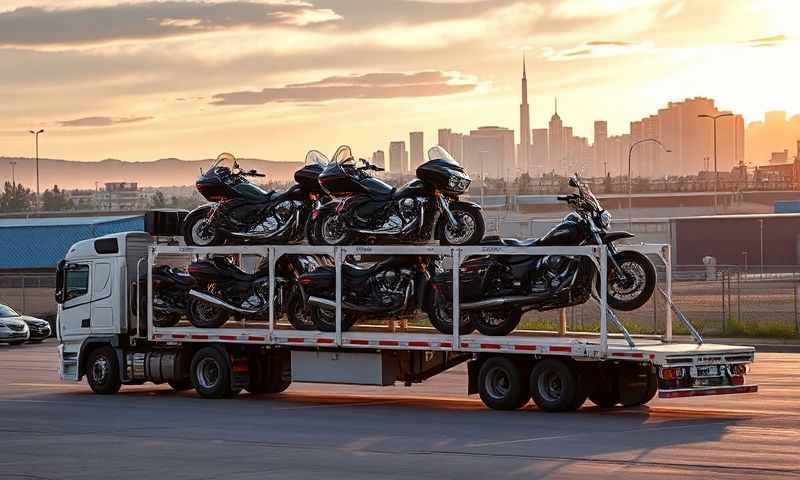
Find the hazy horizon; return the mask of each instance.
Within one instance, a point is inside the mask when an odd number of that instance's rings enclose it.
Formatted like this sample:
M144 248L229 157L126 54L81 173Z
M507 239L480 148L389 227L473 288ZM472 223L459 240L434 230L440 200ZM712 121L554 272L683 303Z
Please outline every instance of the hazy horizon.
M301 161L308 148L332 152L338 144L348 143L363 157L395 140L406 140L409 131L425 131L425 146L435 143L435 131L441 127L466 132L483 124L517 128L520 66L523 53L527 56L531 127L543 127L553 112L553 97L559 97L559 115L580 135L590 137L593 120L608 120L610 134L627 131L628 123L658 110L670 101L697 96L715 97L719 108L742 113L747 122L761 119L766 111L800 112L800 93L788 68L798 45L796 20L800 15L800 3L786 0L582 0L457 0L375 1L367 9L357 0L262 1L34 0L9 0L0 9L0 59L6 68L0 82L0 96L6 113L0 119L1 155L32 157L31 128L46 128L39 147L41 157L98 160L110 157L131 161L165 157L208 158L226 150L243 157Z

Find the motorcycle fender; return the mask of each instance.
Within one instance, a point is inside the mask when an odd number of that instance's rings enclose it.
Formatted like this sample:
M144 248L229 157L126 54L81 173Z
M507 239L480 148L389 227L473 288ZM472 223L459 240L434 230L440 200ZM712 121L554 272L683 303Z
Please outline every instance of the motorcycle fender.
M215 202L210 202L199 206L192 210L186 215L187 217L195 213L196 212L203 210L207 210L214 209L218 204Z
M312 219L316 219L321 213L327 213L325 212L335 213L340 202L339 200L331 200L326 203L322 205L318 208L312 211L311 216Z
M600 234L601 239L604 244L610 244L621 239L632 238L636 236L628 232L620 231L618 232L605 232Z

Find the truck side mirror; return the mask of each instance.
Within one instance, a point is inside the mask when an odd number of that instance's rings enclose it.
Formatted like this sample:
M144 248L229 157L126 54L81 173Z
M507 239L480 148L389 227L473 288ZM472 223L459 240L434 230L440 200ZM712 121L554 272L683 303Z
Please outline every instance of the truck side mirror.
M66 264L65 260L61 260L57 266L56 275L56 279L55 300L57 304L62 304L64 300L64 280L65 264Z

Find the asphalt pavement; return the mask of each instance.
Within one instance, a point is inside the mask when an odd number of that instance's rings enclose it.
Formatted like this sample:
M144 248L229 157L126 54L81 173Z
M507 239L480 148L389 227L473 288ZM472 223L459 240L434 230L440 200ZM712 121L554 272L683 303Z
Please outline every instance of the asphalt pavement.
M760 384L760 393L686 399L654 400L648 407L602 410L587 404L577 413L550 414L537 411L532 404L517 412L488 411L476 397L467 397L465 370L455 369L414 387L365 387L294 384L281 396L254 396L244 393L234 399L206 400L191 392L175 393L166 386L147 385L126 387L115 396L93 395L85 383L59 383L54 341L42 345L0 346L0 479L269 479L348 479L615 478L773 478L800 478L800 378L798 353L759 353L749 381Z

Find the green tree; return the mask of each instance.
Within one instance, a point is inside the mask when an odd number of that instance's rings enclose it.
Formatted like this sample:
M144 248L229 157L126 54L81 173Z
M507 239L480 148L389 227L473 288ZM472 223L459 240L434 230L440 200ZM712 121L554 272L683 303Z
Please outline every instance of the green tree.
M167 204L164 194L159 189L150 197L149 208L166 208Z
M5 181L4 188L0 200L0 212L6 213L15 212L21 212L30 210L34 200L34 196L30 190L21 184L12 185L12 182Z
M59 189L55 184L52 190L45 190L41 198L42 209L45 211L61 211L73 209L72 201L69 199L64 191Z

